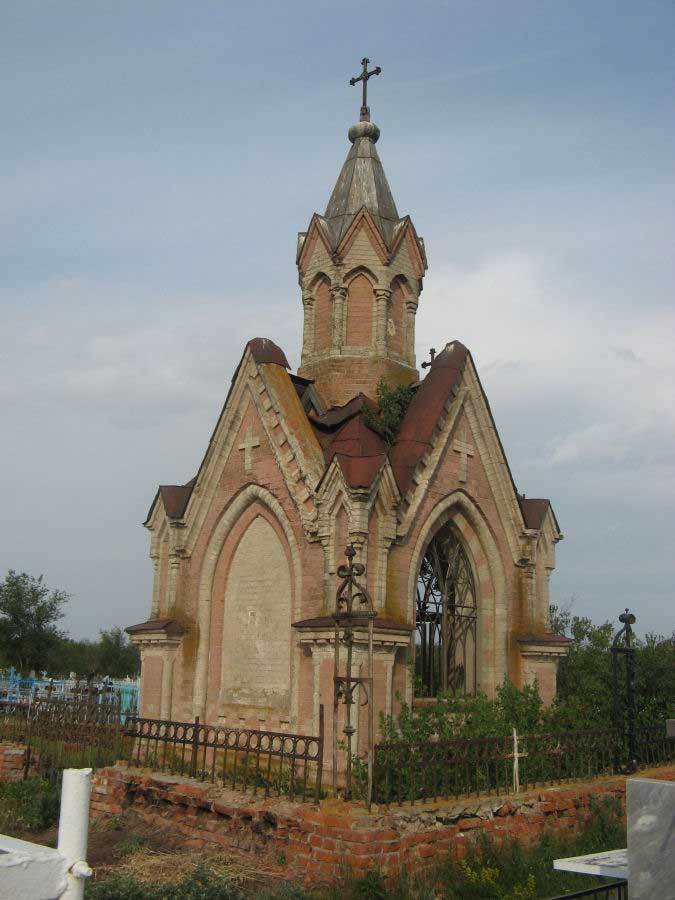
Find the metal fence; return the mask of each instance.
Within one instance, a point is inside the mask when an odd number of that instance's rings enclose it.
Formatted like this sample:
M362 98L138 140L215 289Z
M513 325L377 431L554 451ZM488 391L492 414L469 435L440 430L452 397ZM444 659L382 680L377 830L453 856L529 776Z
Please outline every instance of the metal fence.
M614 772L616 737L615 731L599 730L499 737L460 739L419 742L391 741L375 746L373 798L376 802L385 804L456 798L512 792L524 788L592 777ZM637 730L638 761L641 766L655 765L675 760L675 740L666 737L665 724Z
M132 763L161 771L168 771L242 790L251 790L253 794L287 796L291 800L320 800L324 749L324 720L321 706L319 736L314 736L250 729L200 724L198 718L192 723L134 717L129 717L123 732L133 743L130 759Z
M0 701L0 740L25 744L24 778L37 775L54 780L65 767L97 766L110 765L125 755L124 735L120 721L120 702L94 702L90 699L80 700L43 699L38 697L25 701Z
M28 701L35 698L80 701L87 698L99 703L119 702L122 720L127 715L135 714L138 709L140 679L119 679L105 678L96 680L75 678L63 679L56 679L20 676L14 669L0 671L0 701Z

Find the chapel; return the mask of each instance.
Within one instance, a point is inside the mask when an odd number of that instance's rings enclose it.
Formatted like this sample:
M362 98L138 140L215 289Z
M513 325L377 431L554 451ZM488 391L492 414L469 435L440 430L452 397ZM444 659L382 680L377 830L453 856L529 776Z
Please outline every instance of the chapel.
M517 489L470 350L451 334L456 325L449 309L447 342L417 370L415 328L427 265L425 245L409 215L400 215L378 153L379 129L371 120L365 91L370 74L363 60L361 119L348 130L349 150L323 214L315 213L298 237L296 258L304 320L300 369L293 373L283 349L268 337L254 337L246 344L198 471L186 484L159 486L146 518L154 579L148 620L127 629L142 656L141 715L307 734L318 734L320 706L333 706L334 600L347 545L354 546L376 614L373 624L373 703L376 713L395 714L401 702L423 705L440 693L490 695L507 678L519 686L536 680L546 703L555 695L557 666L568 641L551 633L548 619L549 581L555 565L555 545L562 537L550 500L527 498ZM394 435L384 430L378 402L384 384L389 391L407 385L405 411Z

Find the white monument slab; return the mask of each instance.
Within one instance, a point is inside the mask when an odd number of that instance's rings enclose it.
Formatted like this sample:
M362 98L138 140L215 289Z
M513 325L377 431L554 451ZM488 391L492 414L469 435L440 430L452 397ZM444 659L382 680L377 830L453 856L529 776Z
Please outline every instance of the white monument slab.
M675 900L675 783L653 779L633 778L627 781L628 868L629 900Z

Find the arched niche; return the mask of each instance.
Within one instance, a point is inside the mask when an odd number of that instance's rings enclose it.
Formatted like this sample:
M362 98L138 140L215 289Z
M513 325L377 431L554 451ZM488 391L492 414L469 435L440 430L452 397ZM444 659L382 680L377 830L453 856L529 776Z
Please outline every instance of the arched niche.
M219 706L230 704L269 709L280 712L289 708L291 681L291 634L292 580L289 559L278 530L268 515L254 510L255 514L242 533L227 562L227 574L223 598Z
M412 294L408 280L402 275L397 275L390 284L391 294L388 308L386 333L387 337L387 347L395 353L402 354L405 347L405 307L406 299Z
M314 298L314 351L320 351L330 349L332 341L332 307L330 286L330 281L325 274L319 273L312 282L311 293Z
M374 290L372 281L365 270L359 270L347 283L346 345L353 347L367 347L371 345L373 336L373 322Z
M220 653L222 640L212 640L212 622L214 618L214 601L220 598L215 596L214 586L217 570L222 570L225 576L229 575L229 562L235 555L239 542L252 522L261 514L269 521L285 550L291 582L291 619L297 618L301 586L298 545L290 523L281 505L271 492L261 486L253 484L247 486L235 496L222 513L211 533L202 561L199 579L199 595L197 615L198 640L193 699L193 714L205 720L207 711L207 691L209 684L209 673L212 668L222 673ZM218 658L211 657L212 646L218 646ZM294 666L291 660L291 683L294 676ZM287 630L287 638L290 645L291 635L289 626ZM218 590L226 591L226 580ZM223 603L221 620L224 627L224 607ZM222 676L218 683L222 686Z

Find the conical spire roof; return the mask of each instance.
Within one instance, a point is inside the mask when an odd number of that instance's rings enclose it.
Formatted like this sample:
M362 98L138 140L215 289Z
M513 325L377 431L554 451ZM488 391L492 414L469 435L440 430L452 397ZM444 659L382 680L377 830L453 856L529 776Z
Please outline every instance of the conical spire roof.
M363 121L351 127L348 134L352 145L329 200L324 217L331 234L333 246L338 245L355 217L364 206L369 211L387 246L391 246L393 235L400 218L381 162L375 145L380 135L379 129L374 123Z

